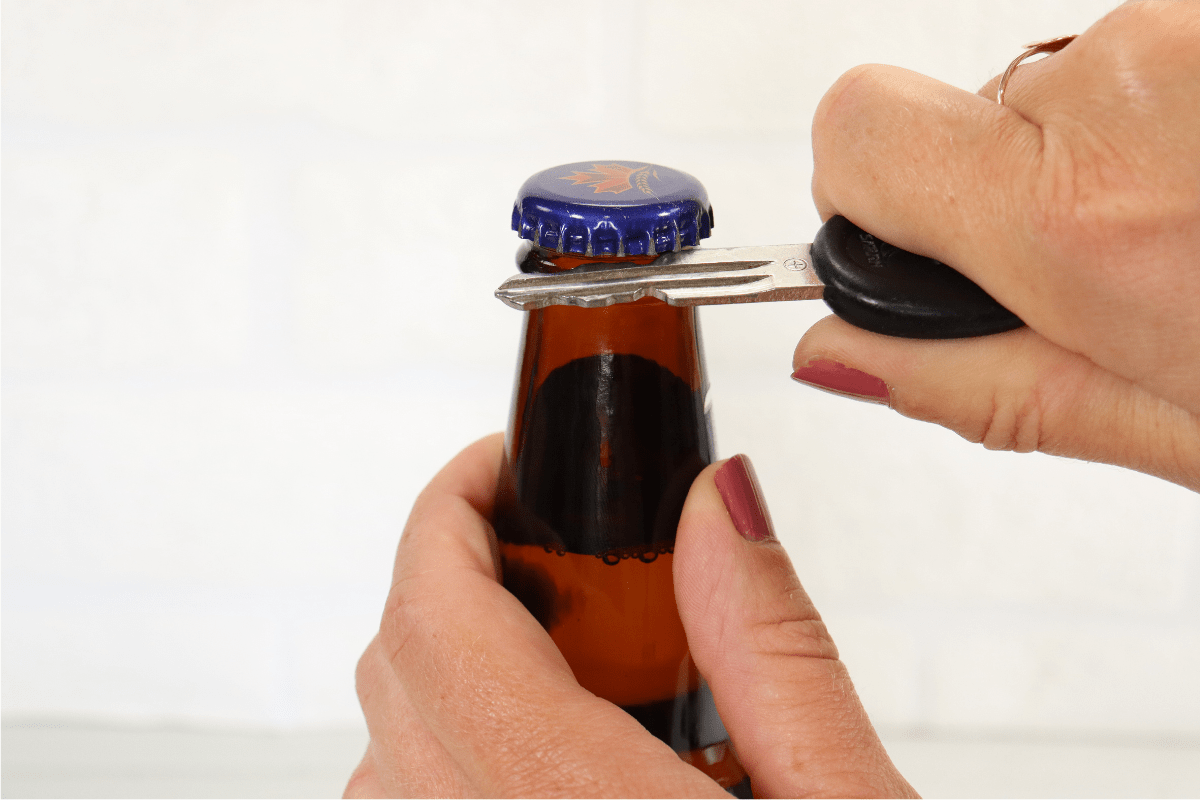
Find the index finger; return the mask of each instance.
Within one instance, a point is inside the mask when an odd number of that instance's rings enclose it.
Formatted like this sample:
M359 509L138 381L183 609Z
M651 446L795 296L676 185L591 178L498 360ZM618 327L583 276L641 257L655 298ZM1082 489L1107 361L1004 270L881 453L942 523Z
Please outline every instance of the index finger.
M1012 235L1027 208L1026 198L1033 195L1041 130L995 102L910 71L894 67L868 65L851 70L834 85L819 104L813 123L814 176L812 193L823 219L838 213L891 244L950 264L982 286L987 292L1031 324L1032 282L1020 275L1021 265L1030 263L1030 243Z

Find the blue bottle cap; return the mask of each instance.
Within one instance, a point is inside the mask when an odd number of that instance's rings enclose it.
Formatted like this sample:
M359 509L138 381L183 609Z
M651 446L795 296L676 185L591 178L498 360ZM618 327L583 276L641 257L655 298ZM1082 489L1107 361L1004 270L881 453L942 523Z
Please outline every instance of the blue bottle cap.
M519 236L547 249L589 257L655 255L697 245L700 240L709 236L714 217L704 186L688 173L644 162L606 160L571 163L533 174L522 186L512 212L512 226Z

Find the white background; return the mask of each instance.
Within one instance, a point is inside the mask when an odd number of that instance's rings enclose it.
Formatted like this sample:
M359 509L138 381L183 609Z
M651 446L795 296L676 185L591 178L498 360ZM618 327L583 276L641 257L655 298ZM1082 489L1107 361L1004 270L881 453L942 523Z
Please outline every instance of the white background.
M510 205L525 176L550 165L594 158L646 159L689 171L705 182L717 212L712 246L809 240L819 223L810 198L810 118L823 91L845 70L864 61L897 64L973 90L1032 41L1082 30L1114 5L1110 0L750 2L79 2L6 0L3 12L3 709L6 721L54 719L305 729L359 725L352 666L378 622L397 538L412 500L434 471L465 444L505 425L520 319L491 293L514 269ZM1120 468L982 450L941 429L795 384L789 377L792 347L825 307L810 303L703 310L719 454L750 453L798 572L827 620L873 719L885 730L969 736L1092 737L1180 742L1200 735L1200 496Z

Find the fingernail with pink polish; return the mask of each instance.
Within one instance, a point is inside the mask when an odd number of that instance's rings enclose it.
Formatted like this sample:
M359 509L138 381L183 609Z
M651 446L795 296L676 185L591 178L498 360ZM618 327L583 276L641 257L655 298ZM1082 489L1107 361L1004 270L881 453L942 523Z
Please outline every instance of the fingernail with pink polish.
M795 380L829 392L865 401L890 405L890 393L886 384L880 379L861 371L827 359L815 358L795 371L792 376Z
M773 529L752 464L745 455L737 455L729 460L715 472L714 479L734 526L742 537L752 542L772 541L776 539Z

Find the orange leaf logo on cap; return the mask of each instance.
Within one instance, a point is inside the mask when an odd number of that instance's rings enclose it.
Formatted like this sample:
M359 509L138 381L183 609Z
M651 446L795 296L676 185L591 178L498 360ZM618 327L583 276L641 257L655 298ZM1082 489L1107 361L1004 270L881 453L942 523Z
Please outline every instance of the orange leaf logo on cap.
M649 165L638 167L628 167L615 164L593 164L591 170L581 172L577 171L568 176L563 176L559 179L572 181L574 185L584 185L593 187L596 194L608 192L619 194L633 188L633 180L635 176L650 169Z

